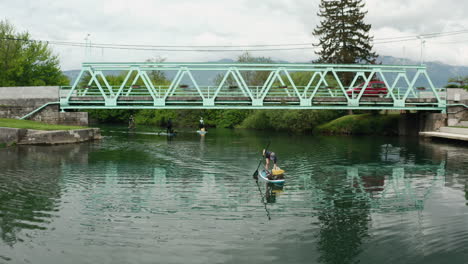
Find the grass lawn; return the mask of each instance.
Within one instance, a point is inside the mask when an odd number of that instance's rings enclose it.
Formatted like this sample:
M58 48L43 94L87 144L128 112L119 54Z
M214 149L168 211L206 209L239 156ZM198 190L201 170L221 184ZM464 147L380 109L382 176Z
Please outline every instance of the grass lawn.
M0 127L19 128L29 129L42 130L66 130L79 129L88 128L86 127L74 126L52 125L34 121L26 120L10 119L0 118Z

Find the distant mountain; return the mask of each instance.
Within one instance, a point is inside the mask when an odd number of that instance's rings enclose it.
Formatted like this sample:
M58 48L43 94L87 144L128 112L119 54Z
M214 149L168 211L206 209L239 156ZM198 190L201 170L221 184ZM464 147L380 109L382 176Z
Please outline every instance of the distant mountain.
M448 78L459 76L468 76L468 66L454 66L438 62L425 62L430 77L433 83L437 87L444 87L447 83ZM214 81L217 75L222 72L218 71L200 71L194 77L199 85L214 85ZM418 65L418 62L407 59L398 58L390 56L381 56L379 60L382 64L393 65ZM71 81L72 84L78 76L80 70L69 70L63 72ZM225 58L213 62L224 63L235 63L233 59ZM165 74L169 79L173 79L176 73L175 71L169 71ZM119 74L119 71L112 71L105 74L114 75ZM287 61L275 61L278 63L290 63ZM426 83L417 83L416 85L426 86Z
M447 84L447 80L451 77L464 76L468 75L468 66L454 66L446 64L439 62L427 62L423 63L427 66L427 71L435 87L443 87ZM383 56L379 58L383 64L394 65L418 65L421 63L407 59L398 58L390 56Z

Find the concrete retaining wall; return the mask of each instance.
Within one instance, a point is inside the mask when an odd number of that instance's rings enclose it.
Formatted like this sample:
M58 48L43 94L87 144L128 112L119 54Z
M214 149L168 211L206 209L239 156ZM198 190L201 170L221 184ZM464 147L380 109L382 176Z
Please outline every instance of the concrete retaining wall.
M20 99L47 99L54 98L54 101L58 101L59 95L59 86L31 86L27 87L0 87L0 99L15 99L13 100Z
M11 145L11 144L19 142L26 134L27 133L27 129L8 128L0 127L0 143L3 144Z
M462 88L447 88L447 100L456 102L459 101L463 101L468 100L468 91Z
M421 112L419 115L419 131L437 131L442 127L446 126L447 120L447 114L439 113Z
M9 145L14 143L19 144L43 144L47 145L52 144L64 144L84 142L87 141L101 139L100 129L96 128L83 129L71 130L65 130L47 131L27 129L7 128L0 128L0 143L5 143Z

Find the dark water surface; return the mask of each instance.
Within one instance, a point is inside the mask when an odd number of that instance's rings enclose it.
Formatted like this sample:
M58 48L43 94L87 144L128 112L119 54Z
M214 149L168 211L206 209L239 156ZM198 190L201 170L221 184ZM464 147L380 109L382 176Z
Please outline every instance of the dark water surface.
M453 144L420 142L416 139L373 137L324 137L257 132L238 130L211 130L204 138L193 132L187 131L170 140L163 136L141 133L128 134L123 129L105 128L103 140L85 144L50 146L22 146L0 150L0 263L291 263L468 263L468 147ZM261 150L269 138L272 142L270 148L278 154L280 167L286 170L285 186L267 186L263 181L257 185L252 176L259 161Z

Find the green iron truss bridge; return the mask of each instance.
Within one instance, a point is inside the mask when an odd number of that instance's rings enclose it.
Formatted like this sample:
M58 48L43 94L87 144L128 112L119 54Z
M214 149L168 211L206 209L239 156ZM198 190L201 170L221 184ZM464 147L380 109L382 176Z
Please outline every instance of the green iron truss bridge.
M352 64L348 65L326 64L267 64L235 63L166 63L83 63L81 71L72 86L60 87L60 106L62 110L75 109L363 109L376 110L385 109L446 111L446 89L435 88L424 66L372 65ZM369 87L377 80L386 92L378 94L368 94L366 89L353 89L358 86ZM422 81L426 87L416 87ZM212 80L210 84L206 84L208 79ZM164 74L165 78L156 78Z

